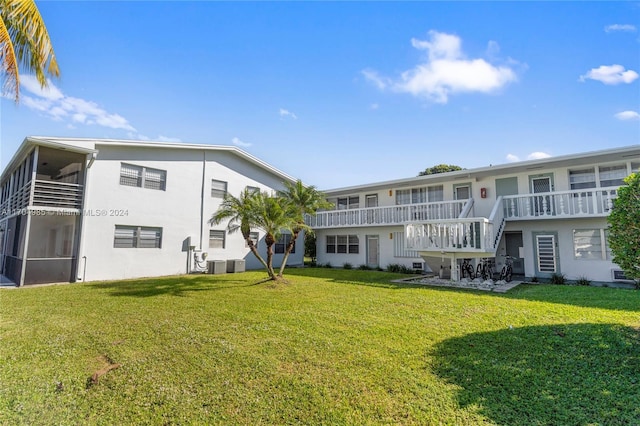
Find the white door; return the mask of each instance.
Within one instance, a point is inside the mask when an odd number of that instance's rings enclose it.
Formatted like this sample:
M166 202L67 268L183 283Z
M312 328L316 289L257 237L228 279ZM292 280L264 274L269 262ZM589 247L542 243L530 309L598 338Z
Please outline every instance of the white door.
M551 234L539 234L535 236L536 244L536 271L544 275L556 273L558 270L558 257L556 245L556 233Z
M548 176L531 178L531 187L533 193L547 193L552 191L551 178ZM551 214L551 196L535 196L534 199L534 209L535 215L540 215Z
M376 234L376 236L367 236L367 266L372 267L379 267L379 238Z

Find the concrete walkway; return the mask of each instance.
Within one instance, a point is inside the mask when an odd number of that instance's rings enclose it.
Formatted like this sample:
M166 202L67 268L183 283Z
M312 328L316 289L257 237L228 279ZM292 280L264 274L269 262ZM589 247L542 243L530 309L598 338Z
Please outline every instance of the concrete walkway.
M523 283L523 281L513 281L509 282L488 280L483 281L479 279L472 280L464 279L458 281L454 281L426 276L424 277L418 277L395 280L391 282L407 284L417 284L429 286L444 287L496 292L497 293L505 293Z

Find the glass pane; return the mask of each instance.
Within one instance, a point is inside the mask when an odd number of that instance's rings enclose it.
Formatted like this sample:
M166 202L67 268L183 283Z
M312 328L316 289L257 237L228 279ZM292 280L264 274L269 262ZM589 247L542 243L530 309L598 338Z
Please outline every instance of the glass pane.
M137 228L133 227L116 226L115 230L114 241L114 248L130 248L135 247Z
M160 248L161 236L161 228L141 228L140 230L139 243L138 247L143 248Z
M166 176L166 172L162 170L150 169L145 169L145 188L152 189L161 190L165 189Z
M142 178L142 168L140 167L126 164L122 164L121 167L120 180L120 184L127 186L141 187Z

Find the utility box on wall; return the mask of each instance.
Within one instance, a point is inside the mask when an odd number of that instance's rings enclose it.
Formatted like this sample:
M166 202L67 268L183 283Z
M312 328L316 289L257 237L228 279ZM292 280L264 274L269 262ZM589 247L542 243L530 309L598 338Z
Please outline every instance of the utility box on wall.
M245 270L245 261L241 259L232 259L226 261L226 271L227 273L231 273L244 272Z

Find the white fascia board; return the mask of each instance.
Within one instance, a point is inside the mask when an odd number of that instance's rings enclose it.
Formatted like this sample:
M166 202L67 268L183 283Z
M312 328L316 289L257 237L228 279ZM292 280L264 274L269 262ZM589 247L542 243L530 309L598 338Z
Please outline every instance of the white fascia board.
M640 161L640 144L625 147L552 157L543 159L523 161L457 171L385 181L353 186L323 190L323 194L331 196L372 190L408 187L423 184L431 184L443 182L460 181L467 179L474 179L479 177L501 175L521 172L525 170L540 170L544 168L557 167L565 165L570 166L581 164L591 164L596 159L600 158L602 162L606 162L637 157L636 160Z
M36 137L26 137L4 169L0 177L0 181L4 180L6 174L13 170L15 164L22 161L24 157L31 149L37 145L41 146L50 147L50 148L86 154L96 153L99 151L94 148L95 147L87 148L75 145L65 144L64 139L56 140L51 140L50 138Z
M261 168L289 182L295 182L297 179L276 168L246 152L234 146L224 145L197 144L177 142L159 142L134 140L112 139L82 138L63 138L41 137L36 137L33 139L44 139L54 142L83 142L92 143L96 145L101 145L131 147L156 148L173 149L190 150L223 151L232 153Z

